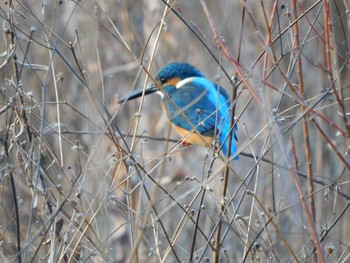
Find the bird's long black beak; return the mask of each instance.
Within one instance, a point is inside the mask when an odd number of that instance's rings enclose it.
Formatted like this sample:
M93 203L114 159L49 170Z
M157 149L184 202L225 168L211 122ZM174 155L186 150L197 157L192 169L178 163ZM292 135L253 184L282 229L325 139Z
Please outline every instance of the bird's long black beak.
M143 88L137 89L132 92L119 101L119 103L123 103L137 98L142 96L142 94L147 95L155 92L159 90L155 85L156 84L151 83L149 84L148 84L145 90Z

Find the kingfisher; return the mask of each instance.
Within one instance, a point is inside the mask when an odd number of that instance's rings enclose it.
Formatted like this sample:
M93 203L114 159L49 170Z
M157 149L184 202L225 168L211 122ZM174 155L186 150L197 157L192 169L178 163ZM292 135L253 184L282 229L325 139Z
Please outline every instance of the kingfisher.
M215 142L226 156L229 157L236 153L236 144L237 138L235 134L237 127L230 128L231 120L231 110L232 102L230 97L224 88L206 78L199 70L189 63L179 62L174 62L167 65L160 70L156 76L155 81L151 83L147 86L145 91L142 89L134 91L119 102L125 102L140 97L143 93L146 95L155 92L159 93L162 98L162 107L165 114L175 129L185 142L191 144L197 144L209 147ZM231 142L230 154L228 152L229 142ZM230 141L229 136L232 137Z

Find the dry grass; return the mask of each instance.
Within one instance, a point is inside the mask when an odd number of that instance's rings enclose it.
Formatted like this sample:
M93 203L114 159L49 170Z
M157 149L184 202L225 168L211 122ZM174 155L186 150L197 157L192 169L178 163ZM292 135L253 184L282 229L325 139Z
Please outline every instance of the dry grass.
M1 2L0 14L3 31L0 43L1 96L0 107L1 136L0 213L0 262L225 262L350 262L350 195L349 180L350 170L349 149L350 141L349 4L347 0L331 1L194 1L140 1L133 0L61 1L6 1ZM119 99L138 87L144 87L160 68L171 61L186 61L192 63L208 77L224 86L234 99L240 160L229 161L209 149L198 146L185 147L162 113L159 97L151 96L119 105Z

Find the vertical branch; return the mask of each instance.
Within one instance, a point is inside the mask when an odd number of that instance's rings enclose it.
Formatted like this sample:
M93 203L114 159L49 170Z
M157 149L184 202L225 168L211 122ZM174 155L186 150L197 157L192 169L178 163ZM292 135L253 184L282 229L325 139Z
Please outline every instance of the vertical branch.
M314 223L316 222L315 217L316 219L315 210L314 189L313 181L312 164L310 146L309 129L306 117L307 115L302 118L304 141L305 157L307 172L307 180L309 201L311 216ZM303 97L305 93L304 87L303 72L301 57L300 58L301 51L299 37L299 30L298 23L294 23L293 27L294 33L295 56L296 62L298 79L298 83L300 94ZM292 14L293 20L297 20L296 0L292 0ZM300 106L300 111L303 112L306 110L306 106L302 103ZM313 261L317 263L317 255L313 252ZM315 247L315 240L312 240Z
M14 177L14 175L12 171L12 168L10 168L9 173L12 191L16 221L17 228L16 226L17 248L17 258L19 263L23 262L22 261L21 252L21 235L20 224L19 211L17 193ZM8 15L9 31L10 39L8 47L8 57L11 53L11 49L12 50L15 50L16 46L16 40L14 31L13 6L12 0L10 0L8 4ZM13 62L14 72L16 80L16 87L18 84L19 79L18 69L16 61L17 56L16 55L15 51L14 51ZM7 148L7 143L5 143L5 148L6 156L9 157L8 146Z
M227 163L224 172L223 186L222 193L222 201L220 206L219 221L217 225L217 227L215 235L215 240L213 252L213 262L215 263L219 262L220 249L221 245L221 235L222 223L222 219L225 213L227 203L224 201L227 193L228 182L229 170L229 163ZM234 122L234 115L235 109L234 104L231 111L230 130L228 137L228 147L227 152L229 157L231 150L232 134L234 132L233 128ZM201 0L201 3L205 13L213 28L214 29L213 23L209 13L209 11L206 4L203 0ZM232 101L232 103L234 103L236 99L237 93L237 88L235 88L233 92ZM217 37L219 36L215 35L217 39ZM215 30L212 31L215 32Z
M305 117L303 119L303 126L304 142L306 163L307 167L308 183L308 195L310 196L309 200L312 217L315 223L315 203L313 194L314 190L313 180L311 155L310 146L309 130L307 121ZM294 31L295 56L297 68L298 79L298 83L300 94L300 96L304 96L305 91L304 89L304 85L302 63L300 55L301 54L300 49L299 32L298 23L294 23L293 27ZM299 17L297 15L296 4L296 0L292 0L292 12L293 20L295 20ZM303 104L301 104L300 107L301 112L304 112L306 110L306 106Z
M336 55L335 52L335 46L331 46L331 40L333 36L333 31L332 33L333 28L331 22L330 5L329 0L324 0L324 12L325 12L324 16L325 22L324 20L325 26L325 51L326 63L326 67L328 74L328 78L338 105L342 114L343 119L349 138L350 136L350 126L348 121L346 111L342 99L342 88L340 85L338 88L339 92L337 92L333 70L332 63L332 54L334 59ZM340 82L339 78L337 78L337 81ZM333 64L336 65L336 63Z

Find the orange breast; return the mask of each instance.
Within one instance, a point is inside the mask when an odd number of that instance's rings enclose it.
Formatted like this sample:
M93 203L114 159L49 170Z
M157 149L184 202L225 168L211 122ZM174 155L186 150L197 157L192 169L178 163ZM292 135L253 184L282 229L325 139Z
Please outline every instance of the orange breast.
M208 136L200 135L194 132L190 131L187 130L179 126L177 126L172 123L172 125L177 132L181 137L185 139L185 142L196 145L201 145L206 147L210 147L212 144L214 140L214 137L210 136ZM166 116L167 116L168 120L170 120L166 110L165 111L164 103L162 103L162 109Z
M214 138L210 136L202 136L196 133L188 131L185 129L181 127L174 125L173 124L174 129L179 133L179 135L185 139L185 141L191 144L198 144L203 146L210 147L212 144L214 140Z

